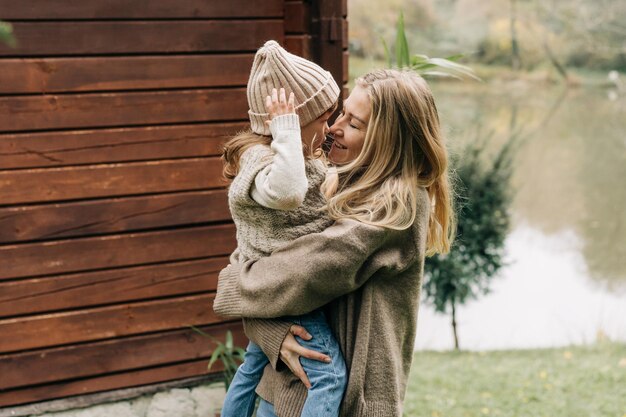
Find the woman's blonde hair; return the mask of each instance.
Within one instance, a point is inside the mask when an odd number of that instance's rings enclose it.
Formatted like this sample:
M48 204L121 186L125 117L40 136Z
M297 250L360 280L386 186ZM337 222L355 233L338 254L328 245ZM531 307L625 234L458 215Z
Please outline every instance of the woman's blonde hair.
M223 176L228 180L233 180L239 172L240 166L240 161L241 157L246 150L256 145L261 145L270 146L272 140L271 136L258 135L249 128L240 132L224 144L222 156L223 165ZM317 139L315 136L307 143L303 142L303 153L305 157L309 159L316 158L323 158L324 156L321 148L314 149L313 146ZM337 106L336 102L332 107L315 119L312 123L321 118L334 112Z
M326 186L329 214L335 219L348 217L370 224L401 230L410 227L416 219L418 207L418 187L425 187L430 198L431 211L426 249L427 255L449 252L456 228L448 172L448 155L432 93L425 80L414 72L395 70L376 70L356 80L356 84L368 91L371 112L362 150L355 160L337 168L339 187Z

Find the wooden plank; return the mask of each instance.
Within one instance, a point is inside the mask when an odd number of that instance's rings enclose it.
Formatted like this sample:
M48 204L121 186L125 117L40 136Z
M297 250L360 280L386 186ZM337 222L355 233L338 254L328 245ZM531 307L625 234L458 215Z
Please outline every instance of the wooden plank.
M312 44L311 45L312 39L311 35L305 34L301 35L285 35L285 42L284 46L286 50L292 53L310 60L314 60Z
M223 144L237 132L247 127L248 123L234 123L221 123L123 128L4 134L0 134L0 169L30 168L147 160L205 156L221 156Z
M11 0L0 0L0 8L4 20L49 19L113 19L117 18L128 19L171 18L223 18L246 17L282 17L283 0L266 0L257 3L251 8L249 0L231 0L227 2L199 0L187 0L183 2L175 0L141 1L115 0L108 0L104 3L100 0L83 0L79 1L67 0L58 1L40 0L17 1Z
M77 236L124 232L229 220L230 216L227 200L227 190L221 189L209 191L199 191L169 194L72 202L65 203L33 205L0 208L0 243L7 243Z
M52 383L77 378L82 378L132 370L210 357L216 343L190 329L184 329L148 335L126 337L112 340L93 342L77 345L43 349L0 356L0 390L12 389L46 383ZM235 345L245 347L247 340L243 332L240 321L198 328L217 339L223 341L228 330L232 332Z
M0 97L0 129L6 132L80 128L177 123L246 120L248 108L245 89L241 88L228 89L186 90L116 93L104 93L32 96L8 96Z
M119 305L85 309L74 311L0 320L0 334L12 336L0 338L0 352L8 352L117 337L187 327L191 325L201 325L219 323L222 319L213 312L212 305L215 294L203 294L152 301L138 302Z
M297 1L291 1L285 2L285 33L290 34L299 34L310 33L311 29L311 17L310 4L302 0Z
M0 407L20 405L53 399L57 399L72 396L139 386L162 382L178 380L196 376L208 375L207 367L208 359L191 361L178 364L168 365L133 371L70 381L66 381L50 384L0 392ZM221 363L216 363L211 372L217 374L223 370Z
M227 257L219 257L206 259L92 272L6 282L0 281L0 317L5 317L87 307L178 295L212 291L216 290L218 272L229 263Z
M343 80L344 84L348 83L349 81L349 53L346 49L343 53Z
M1 203L6 205L27 203L128 195L204 189L222 187L226 184L222 176L222 164L218 157L182 159L114 164L88 165L70 167L0 171L0 187Z
M114 90L130 90L168 88L246 86L254 54L230 54L228 55L192 55L97 57L5 59L0 62L2 74L0 78L0 94L65 92Z
M313 34L315 48L316 62L324 68L332 73L337 83L341 85L344 77L343 53L348 45L348 25L347 20L339 17L342 16L342 2L335 0L320 0L314 4L313 15L319 19L320 23L316 28L316 33Z
M193 52L254 52L261 45L263 40L274 39L281 41L284 35L284 23L282 19L244 20L210 20L198 21L194 20L162 21L100 21L18 22L13 23L14 34L19 41L18 47L14 48L0 44L0 56L94 55L111 54L131 54Z
M170 261L195 259L208 257L229 255L236 247L234 224L185 228L171 230L75 239L37 243L0 246L0 279L30 277L101 269Z

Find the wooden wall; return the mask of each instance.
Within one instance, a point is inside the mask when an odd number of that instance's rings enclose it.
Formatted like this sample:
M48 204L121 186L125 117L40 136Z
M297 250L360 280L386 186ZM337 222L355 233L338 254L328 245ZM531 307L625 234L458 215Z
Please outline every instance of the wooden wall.
M245 87L254 52L266 39L276 39L293 52L315 60L332 70L338 81L347 81L347 30L345 1L230 0L226 2L202 0L104 1L0 0L0 18L11 22L20 45L15 49L0 45L0 407L4 407L204 375L213 344L188 329L193 324L221 339L230 328L241 346L246 342L238 321L227 322L214 314L211 307L218 273L235 247L234 228L229 215L219 156L221 143L247 123Z

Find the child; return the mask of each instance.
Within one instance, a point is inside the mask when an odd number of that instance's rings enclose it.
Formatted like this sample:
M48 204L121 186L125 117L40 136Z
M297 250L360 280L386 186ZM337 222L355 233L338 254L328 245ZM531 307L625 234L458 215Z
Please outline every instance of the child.
M320 232L333 222L322 209L326 202L320 188L326 174L325 164L312 156L321 145L328 127L326 122L334 110L339 96L339 89L331 74L312 62L287 52L274 41L269 41L256 53L247 87L251 129L236 136L226 144L223 158L225 162L224 175L232 181L229 190L229 205L237 230L238 250L232 255L240 261L255 259L268 255L289 241L306 234ZM301 416L310 417L338 416L347 378L345 364L339 347L321 309L303 316L289 317L285 319L306 328L313 337L310 341L299 340L305 347L323 352L332 359L329 363L302 359L302 364L309 377L311 385ZM258 345L249 342L244 362L239 368L227 393L221 417L244 417L252 415L256 398L255 390L269 361ZM281 86L291 91L287 101L285 90Z

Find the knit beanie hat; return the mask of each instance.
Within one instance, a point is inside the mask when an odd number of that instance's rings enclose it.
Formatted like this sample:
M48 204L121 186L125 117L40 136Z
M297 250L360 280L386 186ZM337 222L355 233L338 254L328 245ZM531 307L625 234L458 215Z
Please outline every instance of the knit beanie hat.
M249 107L249 115L252 132L263 135L270 135L269 126L264 122L270 119L265 107L265 98L271 94L273 89L285 88L287 98L292 91L295 97L295 110L299 116L300 126L305 126L328 110L337 102L340 90L330 72L326 71L318 65L301 57L291 54L281 47L276 41L269 40L256 52L247 87L247 95Z

